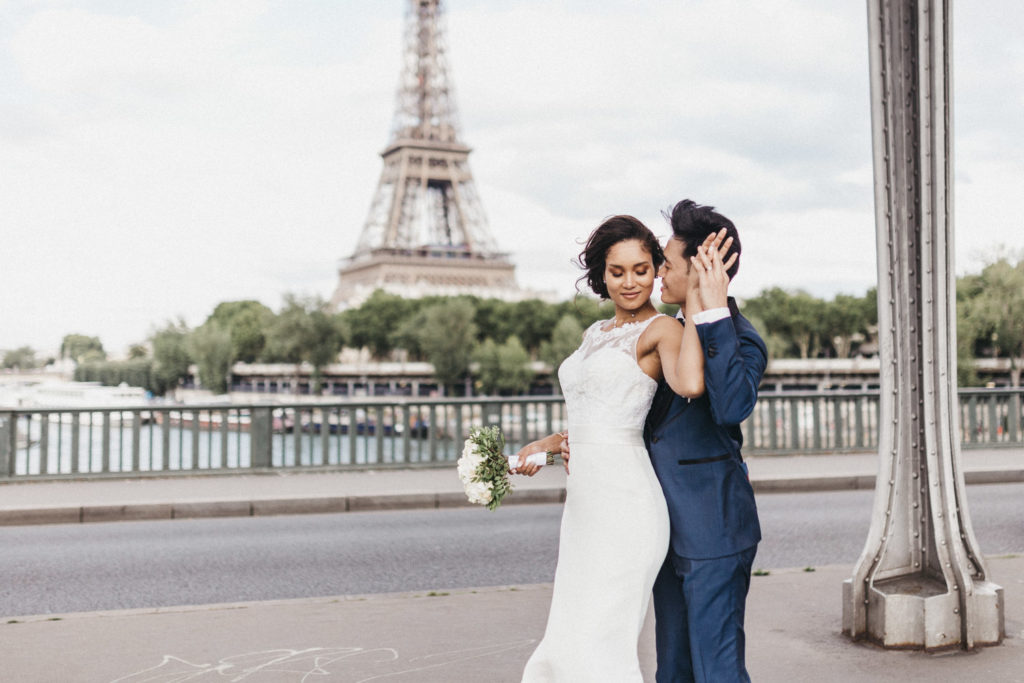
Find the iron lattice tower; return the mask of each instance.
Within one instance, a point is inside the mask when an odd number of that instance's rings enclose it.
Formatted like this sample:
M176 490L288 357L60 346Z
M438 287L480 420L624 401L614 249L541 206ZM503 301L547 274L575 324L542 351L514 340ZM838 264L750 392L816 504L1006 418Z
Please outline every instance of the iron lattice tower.
M361 303L374 289L381 288L405 296L466 293L517 299L513 265L506 254L500 252L488 228L468 163L470 148L460 141L457 111L445 53L442 0L409 0L406 15L403 65L396 100L396 110L389 142L382 154L383 167L372 204L354 253L340 264L338 285L331 302L336 308Z

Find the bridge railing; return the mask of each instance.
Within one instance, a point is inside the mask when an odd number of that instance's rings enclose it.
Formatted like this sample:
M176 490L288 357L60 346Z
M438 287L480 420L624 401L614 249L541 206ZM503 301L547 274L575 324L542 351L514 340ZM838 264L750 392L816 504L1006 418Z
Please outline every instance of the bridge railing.
M425 466L457 460L471 428L497 424L506 438L506 452L514 452L531 440L567 427L562 398L535 398L428 400L406 399L258 404L165 405L138 407L0 409L0 480L250 470L277 468Z
M0 480L47 478L66 478L307 468L350 468L432 466L457 460L470 428L497 424L505 435L507 452L514 452L527 442L567 427L566 409L560 397L513 398L351 400L313 403L173 405L137 407L0 409ZM766 454L867 451L877 449L878 391L842 392L762 392L754 412L743 425L745 454ZM960 391L959 418L963 447L1024 446L1024 388L1007 389L966 389Z

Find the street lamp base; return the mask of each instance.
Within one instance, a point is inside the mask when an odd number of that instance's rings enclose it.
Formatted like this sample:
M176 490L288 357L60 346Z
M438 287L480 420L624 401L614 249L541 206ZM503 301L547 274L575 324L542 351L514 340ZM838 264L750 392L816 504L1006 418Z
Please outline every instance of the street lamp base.
M854 623L852 578L843 583L843 633L855 639L866 639L888 649L904 649L936 651L958 648L969 649L1000 644L1005 634L1002 587L987 581L974 582L967 596L966 615L962 609L958 590L948 590L942 578L916 573L873 582L866 590L866 631L858 633Z

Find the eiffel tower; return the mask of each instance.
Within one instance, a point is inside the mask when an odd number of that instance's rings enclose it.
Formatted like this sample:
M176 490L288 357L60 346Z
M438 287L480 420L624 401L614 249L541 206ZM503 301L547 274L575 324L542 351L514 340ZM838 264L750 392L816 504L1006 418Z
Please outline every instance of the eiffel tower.
M409 0L406 14L404 64L397 93L396 110L389 143L382 153L383 167L371 207L355 251L339 265L339 281L331 302L335 309L361 304L377 287L405 297L466 294L514 300L523 297L514 279L514 267L507 253L501 253L488 227L467 161L470 148L460 141L456 106L445 55L442 0Z

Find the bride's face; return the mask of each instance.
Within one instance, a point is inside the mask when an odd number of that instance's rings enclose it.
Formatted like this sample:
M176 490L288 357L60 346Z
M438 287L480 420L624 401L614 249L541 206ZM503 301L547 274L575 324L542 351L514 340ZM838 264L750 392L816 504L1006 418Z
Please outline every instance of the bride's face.
M606 256L604 278L609 297L617 307L629 311L636 311L648 303L653 289L655 274L652 257L639 240L632 239L618 242L609 249Z

